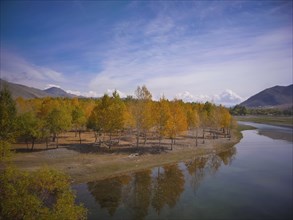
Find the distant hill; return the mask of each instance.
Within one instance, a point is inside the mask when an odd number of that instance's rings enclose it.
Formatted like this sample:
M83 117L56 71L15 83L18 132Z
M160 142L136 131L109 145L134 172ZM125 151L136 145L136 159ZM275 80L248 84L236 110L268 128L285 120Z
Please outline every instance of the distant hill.
M76 96L72 94L70 94L61 89L57 87L52 87L50 88L49 88L45 90L42 90L45 92L52 95L52 96L57 97L67 97L71 98Z
M288 86L275 86L264 90L249 98L245 101L240 104L241 105L250 108L272 107L288 107L292 106L293 102L293 84L292 84Z
M72 94L70 94L59 88L54 87L44 90L42 90L34 88L19 84L16 84L0 79L0 89L4 88L5 85L9 90L11 93L13 98L15 99L19 97L21 97L25 99L37 98L50 97L66 97L71 98L76 96Z

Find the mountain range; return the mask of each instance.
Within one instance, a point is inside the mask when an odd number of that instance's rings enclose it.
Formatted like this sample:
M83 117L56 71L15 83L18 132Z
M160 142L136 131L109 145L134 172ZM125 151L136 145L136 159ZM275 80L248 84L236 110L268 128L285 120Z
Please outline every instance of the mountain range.
M38 89L19 84L12 83L4 80L0 79L0 89L4 88L6 86L11 93L13 98L15 99L19 97L21 97L25 99L37 98L50 97L61 97L72 98L77 96L69 93L68 93L61 89L56 87L53 87L43 90Z
M245 101L241 103L239 104L248 108L271 108L269 107L282 108L291 107L293 104L293 84L286 86L276 86L269 88L266 89L252 96Z
M252 96L245 101L239 104L248 108L269 108L273 107L280 108L287 108L293 106L293 84L287 86L275 86L264 90ZM0 90L5 86L9 89L14 99L20 97L27 99L35 98L52 97L61 97L72 98L78 96L68 93L60 88L53 87L43 90L38 89L19 84L12 83L4 80L0 79Z

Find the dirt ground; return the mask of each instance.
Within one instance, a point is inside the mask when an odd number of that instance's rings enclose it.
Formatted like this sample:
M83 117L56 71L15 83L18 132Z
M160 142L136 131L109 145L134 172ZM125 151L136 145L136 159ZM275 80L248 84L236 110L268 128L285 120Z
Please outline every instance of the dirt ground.
M181 161L194 158L206 154L223 151L237 143L240 139L239 135L233 134L231 138L224 137L223 135L216 139L206 133L205 143L203 143L202 132L199 132L198 146L196 146L196 141L191 132L187 132L177 138L172 150L171 151L170 139L162 139L160 146L157 138L149 138L145 145L142 137L138 149L136 146L136 140L134 135L125 135L121 137L119 143L115 142L110 150L106 141L110 137L104 136L105 144L100 144L95 143L95 137L93 132L83 132L81 136L82 140L81 145L79 142L79 136L75 137L75 132L66 132L61 135L59 139L59 147L56 149L56 143L50 142L47 150L45 143L39 143L35 144L34 151L28 150L25 143L14 144L13 148L15 152L13 159L13 163L18 167L25 170L34 170L44 166L52 167L63 171L71 176L73 182L85 182L109 177L148 168Z

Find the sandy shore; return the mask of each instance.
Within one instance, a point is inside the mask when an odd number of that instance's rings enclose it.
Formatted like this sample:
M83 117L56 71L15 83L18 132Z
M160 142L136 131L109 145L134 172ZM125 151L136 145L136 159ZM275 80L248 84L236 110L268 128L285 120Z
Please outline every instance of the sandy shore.
M78 137L75 137L74 132L70 132L63 134L59 141L60 145L57 150L52 142L47 150L45 144L37 144L33 152L26 150L26 145L22 144L12 145L16 152L13 158L13 163L18 167L25 170L34 170L44 166L49 166L63 171L70 175L74 183L86 182L105 178L144 169L191 159L212 153L224 151L238 143L241 138L241 134L237 131L233 131L232 138L221 137L217 139L212 139L209 135L204 144L202 138L198 139L198 147L193 136L188 133L177 138L176 143L173 147L173 150L170 150L170 139L164 139L159 147L157 139L150 139L145 146L142 142L138 149L131 143L136 143L132 139L127 141L125 140L119 142L119 145L113 146L111 150L104 146L99 147L94 144L94 137L93 133L87 132L82 134L82 144L78 144Z

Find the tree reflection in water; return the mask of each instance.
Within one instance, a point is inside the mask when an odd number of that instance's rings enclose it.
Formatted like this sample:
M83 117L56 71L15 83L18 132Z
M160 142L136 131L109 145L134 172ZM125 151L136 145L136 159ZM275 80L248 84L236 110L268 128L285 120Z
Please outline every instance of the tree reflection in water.
M99 203L101 208L105 208L112 217L119 206L126 210L130 214L132 219L144 219L148 214L151 206L154 209L159 217L161 210L165 207L173 208L179 200L181 195L184 190L185 179L182 171L177 163L177 165L170 165L156 168L153 170L147 170L138 172L131 175L126 175L88 183L88 189L94 197L97 203ZM234 147L227 151L198 158L192 161L185 163L186 169L191 178L191 185L196 192L202 181L207 174L212 174L216 173L222 164L227 165L231 163L236 153L236 148Z
M179 168L177 164L172 166L164 166L162 171L159 167L158 169L158 173L156 177L154 178L153 183L153 190L152 205L158 214L160 214L161 209L166 205L167 205L171 208L175 206L177 201L179 200L181 194L184 190L184 185L185 181L184 176L182 172Z
M196 159L192 161L186 162L185 165L189 174L191 177L191 185L194 191L195 194L196 192L207 173L215 174L223 163L225 165L230 165L234 159L236 154L236 149L237 148L233 147L229 149L229 150L221 152L217 154L213 154L206 156L201 157Z
M94 182L89 182L88 184L88 188L91 193L94 197L96 201L96 202L100 204L101 208L106 208L111 216L113 216L115 212L121 201L122 189L122 185L127 185L130 181L131 180L130 176L119 176L121 177L116 177L98 181Z

